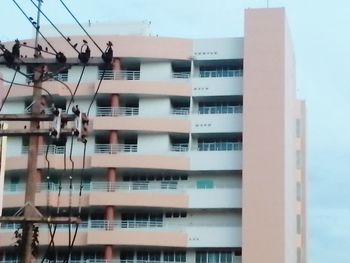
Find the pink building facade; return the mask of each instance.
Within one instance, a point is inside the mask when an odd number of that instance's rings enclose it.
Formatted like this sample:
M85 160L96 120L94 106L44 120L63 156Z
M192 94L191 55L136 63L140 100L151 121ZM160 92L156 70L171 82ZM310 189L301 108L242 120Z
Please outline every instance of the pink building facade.
M294 57L284 9L248 9L245 14L245 38L204 39L196 40L142 36L94 36L96 42L103 47L108 40L114 44L115 56L112 68L105 71L98 65L86 66L74 103L84 112L88 107L102 77L101 87L90 111L90 132L87 143L82 195L78 196L83 165L83 144L74 141L72 155L74 166L72 192L68 186L71 163L64 158L64 151L69 157L70 139L53 142L43 136L39 148L36 206L44 212L57 213L59 207L59 215L80 215L82 221L70 257L71 262L161 263L166 262L213 263L253 263L258 262L281 263L306 263L306 243L305 104L296 98ZM8 141L4 192L3 215L13 215L24 204L24 186L27 163L28 140L12 136ZM0 230L0 262L16 262L17 255L13 245L13 233L18 226L12 224L2 224ZM15 85L4 108L4 113L21 113L31 105L31 90ZM43 86L53 95L56 107L66 110L71 93L58 81L46 81ZM58 263L67 257L68 226L59 226L55 235L55 256ZM84 67L75 63L55 77L74 90ZM40 228L40 260L50 240L49 229L44 224ZM49 40L68 57L76 57L75 53L62 39L53 37ZM12 71L2 66L0 70L6 79L11 79ZM9 129L23 127L25 122L9 123ZM50 167L48 172L45 156L48 143ZM98 49L91 44L92 56L100 56ZM82 36L72 36L73 42L82 43ZM17 82L27 81L20 76ZM43 129L51 124L43 123ZM49 172L50 181L45 180Z

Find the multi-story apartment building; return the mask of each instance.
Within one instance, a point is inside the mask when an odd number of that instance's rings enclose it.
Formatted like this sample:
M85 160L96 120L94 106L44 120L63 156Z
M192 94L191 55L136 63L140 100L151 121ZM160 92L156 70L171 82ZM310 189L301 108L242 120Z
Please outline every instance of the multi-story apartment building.
M293 50L290 38L284 9L248 9L245 14L245 38L203 39L195 40L146 36L119 36L115 34L93 37L102 47L108 40L114 44L115 56L112 67L105 71L99 64L86 66L74 103L85 113L101 80L101 85L89 115L90 131L87 144L82 194L79 198L80 176L83 165L83 143L74 141L72 155L74 166L72 192L68 188L71 163L69 158L71 139L63 139L48 147L49 171L45 155L46 145L51 143L45 137L40 140L41 151L38 162L36 205L44 213L48 208L54 215L59 208L59 215L77 215L80 209L82 219L70 258L71 262L109 262L132 263L137 262L242 263L306 263L305 162L305 104L296 99ZM27 162L28 140L18 137L10 137L8 142L3 215L13 215L23 204ZM4 108L5 113L21 113L30 106L32 89L17 86L12 89ZM0 262L12 262L17 259L13 236L16 224L3 224L0 230ZM55 81L46 81L43 86L54 96L55 105L65 110L71 95L62 84ZM58 262L66 257L69 235L68 226L57 227L55 238L55 254ZM83 65L73 65L66 71L56 76L73 90L77 86ZM60 38L52 37L50 42L69 57L76 57L74 51ZM40 228L40 255L44 254L50 239L48 227L43 224ZM3 77L10 80L14 72L2 66ZM96 47L91 44L92 56L101 56ZM10 123L10 128L23 127L24 123ZM83 37L71 36L72 40L81 44ZM49 172L50 176L48 188L46 178ZM17 82L26 81L19 76Z

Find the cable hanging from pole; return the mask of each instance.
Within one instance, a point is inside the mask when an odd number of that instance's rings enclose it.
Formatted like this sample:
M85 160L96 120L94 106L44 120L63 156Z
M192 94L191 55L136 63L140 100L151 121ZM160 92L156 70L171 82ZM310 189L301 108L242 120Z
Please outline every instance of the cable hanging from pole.
M27 87L33 88L37 88L42 90L46 92L50 98L50 101L53 101L53 97L51 93L46 89L42 87L38 87L25 84L14 82L13 83L14 85L26 87L29 88ZM0 80L6 83L7 83L11 84L12 82L13 81L9 81L0 77Z
M47 257L50 261L51 260L51 256L54 255L55 255L55 246L54 239L56 232L57 225L54 226L54 230L52 230L52 223L51 225L48 221L48 226L50 237L49 245L48 246L41 261L41 263L43 263ZM47 177L46 175L47 183L47 217L51 217L50 206L49 201L51 185L50 184L50 162L48 158L48 154L50 145L50 143L51 142L47 141L46 153L45 154L45 159L47 163ZM50 250L52 250L51 253L50 255Z
M87 141L84 141L83 159L83 163L81 172L80 177L80 188L79 192L78 211L78 217L80 220L81 214L81 200L83 185L83 178L85 169L86 155L86 149ZM68 263L74 244L76 239L79 227L79 223L76 223L76 226L72 240L68 249L68 253L66 258L63 263Z
M66 112L68 112L71 104L74 103L74 96L75 96L81 81L82 77L83 77L86 66L84 63L84 65L81 73L77 84L73 94L68 104Z
M9 88L8 89L4 99L2 103L0 109L0 113L7 99L11 89L14 83L14 81L16 77L18 71L18 67L15 72Z
M87 115L88 117L89 115L89 113L95 99L97 95L101 85L102 81L103 81L106 70L107 69L104 69L100 80L98 86L94 95L90 104L88 108Z

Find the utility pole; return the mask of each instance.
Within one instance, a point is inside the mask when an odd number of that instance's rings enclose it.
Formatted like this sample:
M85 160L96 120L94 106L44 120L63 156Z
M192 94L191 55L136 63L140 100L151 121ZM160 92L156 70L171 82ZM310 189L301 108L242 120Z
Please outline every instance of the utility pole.
M25 196L24 218L35 217L33 209L31 208L35 206L36 183L38 153L39 145L39 136L33 133L29 138L29 146L28 157L27 172ZM31 263L32 255L33 222L23 221L22 244L22 248L20 262L23 263ZM32 116L40 115L41 109L41 96L42 78L44 71L43 65L39 65L34 68L34 86L32 99L34 103L32 110ZM38 58L40 54L38 47L38 42L40 23L40 13L42 2L42 0L38 0L37 25L35 39L35 49L34 58ZM30 123L30 129L34 131L40 128L40 121L33 119Z

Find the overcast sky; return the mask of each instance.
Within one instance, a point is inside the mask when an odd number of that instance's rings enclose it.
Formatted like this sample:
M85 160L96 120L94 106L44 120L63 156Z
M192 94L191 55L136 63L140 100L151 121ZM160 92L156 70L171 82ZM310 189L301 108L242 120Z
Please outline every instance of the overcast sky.
M350 56L349 52L350 44L350 0L323 1L319 0L269 0L270 7L286 7L295 48L297 67L297 85L299 96L307 101L308 125L309 233L310 263L348 263L350 259L350 179L349 175L350 167L350 127L349 123L350 103ZM162 0L130 0L124 1L100 0L66 1L68 4L81 22L94 21L124 21L148 20L152 22L151 32L160 36L171 36L195 38L243 36L243 8L266 7L267 0L178 0L174 1ZM32 30L28 23L12 2L12 0L0 0L0 40L5 41L31 37ZM70 23L74 22L61 6L58 0L44 0L43 9L55 23ZM31 16L35 17L35 11L29 0L17 0Z

